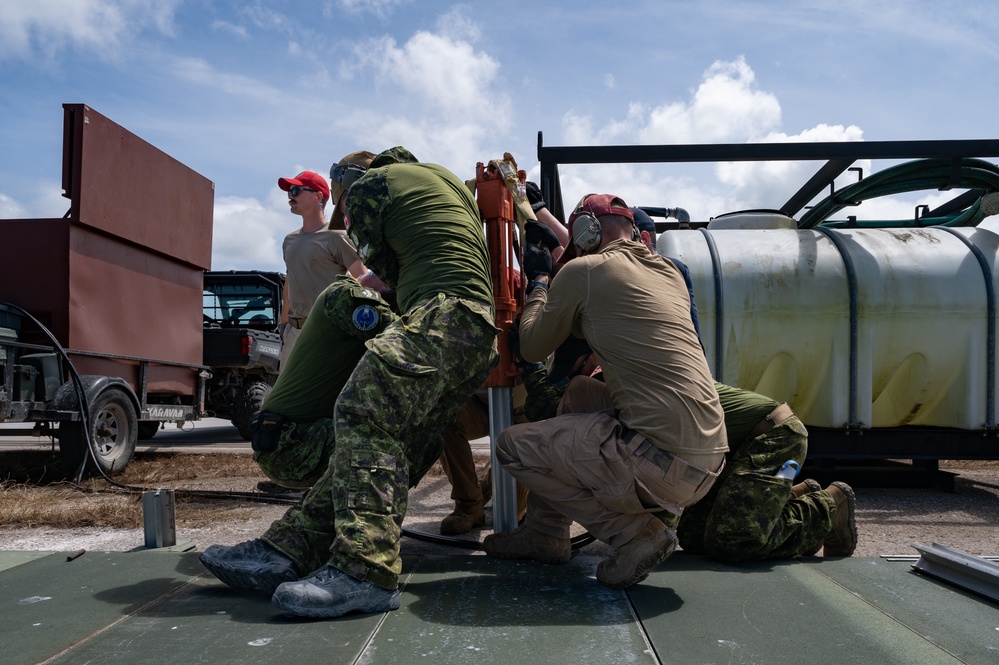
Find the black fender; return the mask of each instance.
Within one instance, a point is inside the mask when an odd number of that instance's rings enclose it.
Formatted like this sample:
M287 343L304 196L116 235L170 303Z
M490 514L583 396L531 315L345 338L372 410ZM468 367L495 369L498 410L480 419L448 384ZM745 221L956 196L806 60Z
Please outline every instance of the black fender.
M115 387L124 391L130 399L137 414L141 412L139 401L131 385L120 377L97 375L81 375L80 379L88 407L94 402L95 398L110 387ZM76 387L74 381L69 381L60 386L53 399L52 405L55 410L79 412L79 406Z

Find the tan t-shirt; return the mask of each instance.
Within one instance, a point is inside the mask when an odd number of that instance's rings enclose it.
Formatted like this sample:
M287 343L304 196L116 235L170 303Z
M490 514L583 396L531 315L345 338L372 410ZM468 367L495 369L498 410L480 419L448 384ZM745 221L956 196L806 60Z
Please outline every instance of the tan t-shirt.
M527 299L520 327L520 351L527 361L542 361L571 333L586 339L598 358L613 403L622 422L662 448L686 457L724 452L728 449L722 409L702 350L691 321L689 296L684 280L674 265L635 241L616 240L597 253L569 261L553 279L549 291L536 287Z
M289 298L289 317L306 318L319 294L332 282L335 276L345 274L350 266L358 260L357 252L343 230L330 229L327 223L317 231L307 233L299 229L288 234L283 241L283 254L286 266Z

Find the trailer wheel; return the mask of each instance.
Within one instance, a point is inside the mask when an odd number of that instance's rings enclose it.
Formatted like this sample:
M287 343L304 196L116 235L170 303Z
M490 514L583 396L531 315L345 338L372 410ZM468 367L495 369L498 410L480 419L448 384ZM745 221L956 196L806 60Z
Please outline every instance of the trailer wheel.
M120 388L112 387L98 394L89 407L91 422L91 434L94 456L102 471L109 476L118 473L125 468L134 455L138 432L138 423L135 409L128 395ZM60 423L59 434L59 445L64 469L68 475L75 475L87 452L87 443L82 422ZM87 459L88 472L93 473L93 460Z
M257 381L249 384L241 397L233 406L233 415L231 422L237 429L244 440L248 441L252 440L251 422L253 415L262 408L262 404L271 390L271 385L262 381Z

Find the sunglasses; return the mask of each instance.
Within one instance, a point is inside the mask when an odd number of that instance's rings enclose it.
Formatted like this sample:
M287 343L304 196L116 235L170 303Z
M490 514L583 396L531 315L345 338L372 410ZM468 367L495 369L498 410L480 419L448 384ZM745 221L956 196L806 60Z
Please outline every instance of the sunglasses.
M344 191L348 190L352 184L366 172L367 168L356 164L347 163L332 167L330 173L330 179L340 185Z
M309 188L301 186L294 186L288 189L288 193L290 197L297 197L300 193L304 191L309 192L315 192L316 190Z

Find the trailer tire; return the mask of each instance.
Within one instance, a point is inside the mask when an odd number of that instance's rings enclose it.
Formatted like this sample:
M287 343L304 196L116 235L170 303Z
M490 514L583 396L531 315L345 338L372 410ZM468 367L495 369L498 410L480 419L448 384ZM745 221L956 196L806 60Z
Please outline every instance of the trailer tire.
M138 433L138 423L135 408L128 394L120 388L112 386L98 394L89 406L91 422L91 437L94 454L92 460L88 454L83 422L63 422L59 428L59 444L63 467L67 475L74 476L86 456L86 476L94 473L93 460L97 461L103 473L110 476L122 472L134 455Z
M251 421L254 414L261 409L264 401L273 387L265 381L257 381L249 384L240 397L233 406L233 414L231 422L237 429L241 437L248 442L252 439Z

